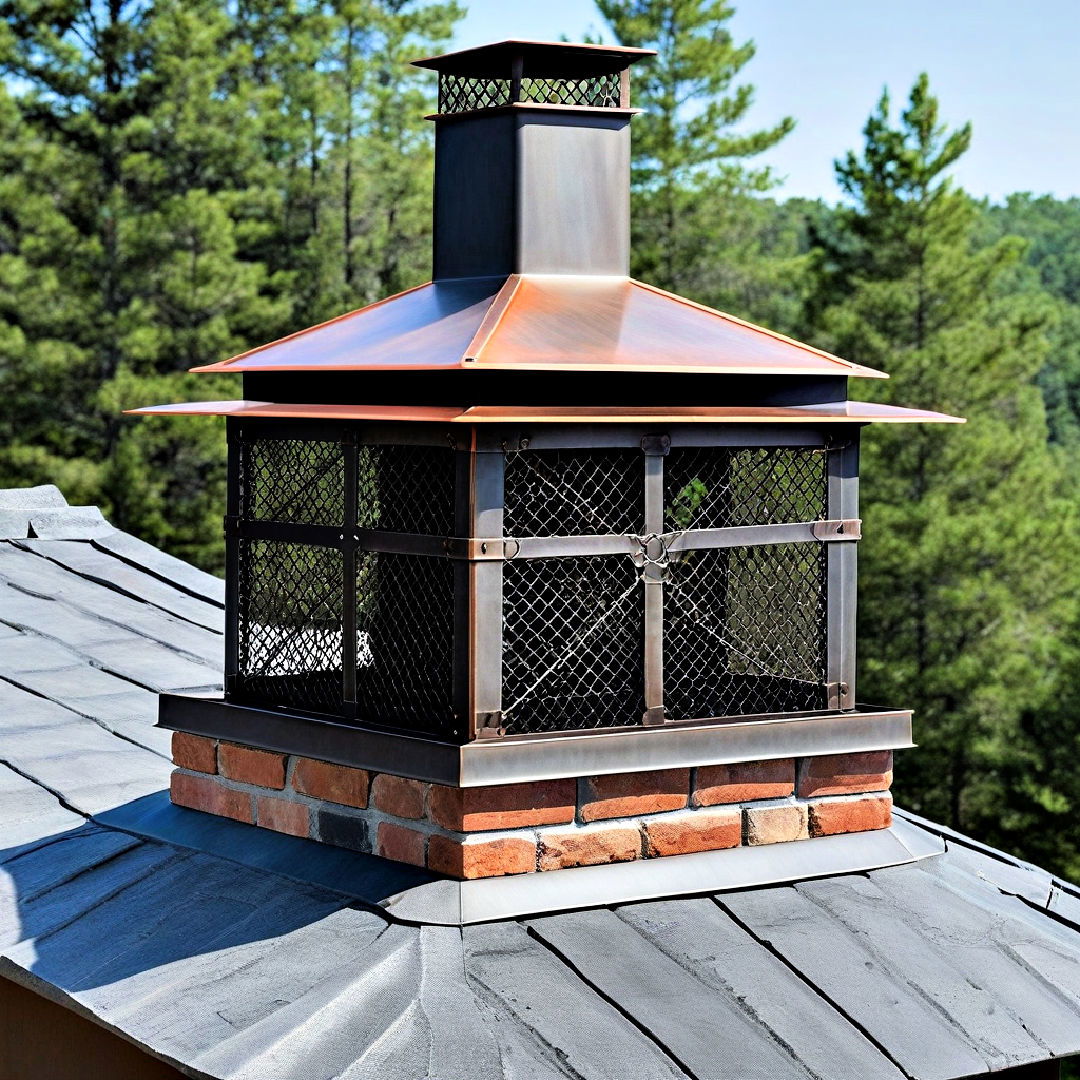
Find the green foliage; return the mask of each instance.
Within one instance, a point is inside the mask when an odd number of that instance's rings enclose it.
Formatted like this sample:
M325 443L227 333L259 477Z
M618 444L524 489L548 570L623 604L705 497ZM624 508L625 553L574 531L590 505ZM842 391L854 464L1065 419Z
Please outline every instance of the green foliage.
M769 238L761 218L769 210L750 196L774 185L769 169L748 167L746 162L779 142L795 125L789 117L764 130L745 131L742 124L753 101L753 86L736 81L754 54L754 43L735 44L727 25L735 9L724 0L597 0L598 9L621 44L657 50L656 58L637 63L632 70L633 104L645 111L634 123L632 273L644 280L712 305L759 309L754 299L776 287L778 277L791 269L765 258ZM760 305L770 311L771 300Z
M422 120L430 86L405 60L444 44L460 11L454 4L401 0L223 5L215 0L114 0L84 4L6 0L0 9L0 341L0 486L57 481L73 500L99 502L114 523L213 570L222 564L223 433L208 422L123 419L119 409L189 398L237 397L238 384L183 375L189 367L224 357L424 280L428 267L431 142Z
M1080 452L1080 199L1057 200L1049 196L1035 197L1029 194L1017 194L1008 197L1003 205L987 207L984 214L984 227L989 241L1009 233L1027 240L1026 265L1017 272L1015 286L1018 291L1047 294L1052 297L1058 312L1056 323L1051 330L1049 353L1038 379L1046 402L1052 440L1067 447L1072 456Z
M1000 816L998 770L1019 737L1023 710L1045 702L1053 689L1051 653L1072 612L1070 569L1077 549L1073 503L1063 498L1064 462L1048 445L1043 403L1034 379L1044 363L1053 311L1042 295L1008 288L1025 245L1011 235L979 246L979 205L949 183L947 171L968 146L968 128L947 132L938 121L936 102L923 75L895 127L885 95L865 127L866 149L837 163L838 180L851 201L818 236L811 305L820 340L850 360L889 371L891 382L859 388L876 399L967 416L966 428L924 425L883 428L867 433L863 468L865 537L860 570L860 697L916 706L921 751L898 759L898 795L912 808L987 836Z

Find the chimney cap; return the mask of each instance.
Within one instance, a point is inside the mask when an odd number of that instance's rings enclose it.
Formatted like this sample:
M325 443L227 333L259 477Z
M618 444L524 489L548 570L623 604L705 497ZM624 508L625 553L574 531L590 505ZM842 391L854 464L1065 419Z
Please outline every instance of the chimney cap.
M655 50L610 45L510 39L413 61L413 65L451 75L481 78L510 78L512 62L520 56L526 77L548 79L579 79L622 71L637 61L656 55Z

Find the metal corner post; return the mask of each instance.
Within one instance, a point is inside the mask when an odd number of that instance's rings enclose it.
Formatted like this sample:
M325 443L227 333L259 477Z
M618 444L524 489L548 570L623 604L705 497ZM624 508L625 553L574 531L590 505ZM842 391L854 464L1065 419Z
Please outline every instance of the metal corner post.
M455 704L466 709L469 739L489 737L500 732L502 725L502 683L503 559L458 559L455 595L465 603L458 605L455 629L460 632L455 682ZM467 454L469 475L466 537L502 537L505 463L503 451L493 452L475 449Z
M345 716L355 717L358 713L357 688L357 562L359 557L355 541L359 522L358 494L359 490L359 450L356 429L349 429L342 433L342 446L344 461L344 511L343 536L345 540L343 551L342 665L343 679L342 687Z
M472 694L471 720L474 738L493 733L502 728L502 694L503 559L469 561L471 625L470 639ZM503 453L478 452L473 455L472 521L469 535L473 537L501 537L503 532L504 473L505 457Z
M644 597L644 679L645 713L642 722L647 725L663 724L666 718L664 703L664 565L651 561L650 554L646 549L642 570ZM664 458L670 447L670 438L646 435L641 444L644 455L644 509L645 543L648 548L651 538L659 538L664 532Z
M829 708L846 709L855 707L855 649L857 570L857 540L827 543L827 680L829 687ZM859 430L853 429L828 451L828 516L832 519L857 519L859 514Z
M240 540L235 531L228 523L236 521L240 514L240 492L242 437L240 422L234 419L226 419L227 461L225 549L226 579L224 652L224 686L226 694L230 694L235 688L239 672L239 620Z

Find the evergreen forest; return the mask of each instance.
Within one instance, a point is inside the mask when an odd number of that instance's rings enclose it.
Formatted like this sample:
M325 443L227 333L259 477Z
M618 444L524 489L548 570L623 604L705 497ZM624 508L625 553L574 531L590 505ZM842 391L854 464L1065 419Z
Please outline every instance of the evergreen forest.
M971 129L943 125L931 73L866 103L867 119L835 166L839 200L781 199L760 155L790 133L799 111L748 131L753 44L733 38L728 0L596 0L604 40L657 49L657 58L634 68L634 205L634 276L890 373L892 379L855 390L875 400L962 414L966 426L880 427L864 438L859 634L860 700L915 708L919 751L896 755L898 803L1080 881L1080 772L1070 763L1080 735L1080 201L1021 191L996 204L968 195L950 177L969 146ZM72 503L97 503L115 525L217 573L223 569L224 425L196 418L126 419L121 410L135 405L240 396L230 376L187 375L189 367L212 362L423 282L429 275L433 81L406 61L447 49L464 8L451 0L0 0L0 487L56 483Z

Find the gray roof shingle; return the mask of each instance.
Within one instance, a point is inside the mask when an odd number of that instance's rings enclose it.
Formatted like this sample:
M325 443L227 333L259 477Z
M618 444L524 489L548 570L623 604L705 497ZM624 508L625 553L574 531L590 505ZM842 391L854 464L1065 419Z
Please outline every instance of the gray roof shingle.
M169 806L167 733L155 729L155 691L213 686L221 671L222 583L86 516L85 533L49 540L28 536L37 511L64 514L50 490L33 497L0 492L0 511L26 515L27 531L0 544L0 973L67 1004L195 1077L259 1080L549 1078L742 1080L959 1077L1080 1052L1080 893L1048 873L905 814L911 833L944 840L945 853L913 864L784 884L456 926L415 925L380 904L429 879L419 871Z

